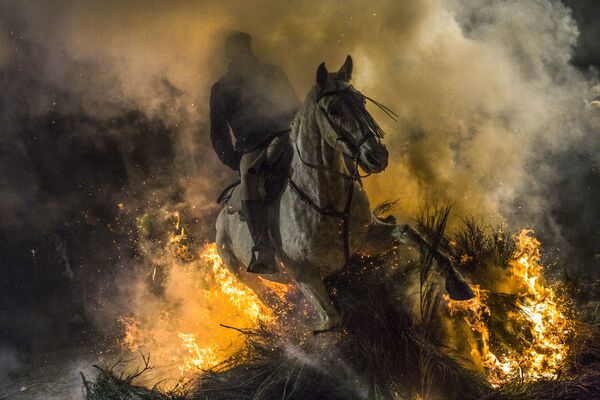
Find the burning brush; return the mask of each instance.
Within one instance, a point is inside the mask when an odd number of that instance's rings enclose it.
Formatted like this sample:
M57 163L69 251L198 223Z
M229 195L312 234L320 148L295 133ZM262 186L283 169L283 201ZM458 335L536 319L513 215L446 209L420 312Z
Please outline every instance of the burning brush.
M442 246L449 244L454 257L465 262L464 269L480 265L480 271L500 273L489 281L475 279L488 287L473 286L476 297L467 301L452 301L446 295L440 311L450 316L449 323L464 330L456 335L463 347L458 351L472 360L480 373L468 368L436 346L437 341L425 335L436 330L437 312L423 330L393 294L410 287L409 271L419 271L419 266L405 267L388 258L355 260L348 270L331 283L341 308L347 312L343 330L332 340L314 338L285 317L286 311L269 308L228 269L219 256L215 243L194 247L193 230L184 229L182 213L168 213L164 216L148 217L148 226L162 227L159 234L140 235L140 248L145 255L146 283L159 289L143 298L142 313L120 319L125 328L121 347L151 354L156 369L136 378L138 384L149 385L168 377L192 384L196 393L188 398L230 399L234 387L249 395L265 390L272 394L271 398L280 398L290 379L297 381L293 390L300 394L303 390L316 391L329 398L344 386L344 399L359 398L363 388L372 387L388 395L403 393L410 398L419 395L435 399L436 389L454 387L462 398L479 398L485 393L512 393L514 382L525 388L539 387L571 376L565 373L575 349L575 323L571 317L571 303L561 295L561 286L548 284L542 277L541 244L527 229L513 236L501 237L472 225L453 245L444 237L439 238ZM295 291L288 286L264 282L264 287L286 308ZM301 362L315 356L329 367L312 369ZM597 377L593 373L589 379L569 386L587 388ZM365 376L340 376L340 372L364 371ZM115 379L111 374L104 374L98 381ZM337 365L350 362L352 367L346 370ZM125 381L122 388L129 390L131 385ZM461 257L465 250L470 251L469 256ZM365 372L364 362L371 366ZM544 393L555 390L549 386ZM431 309L437 309L435 300Z
M141 267L147 276L144 282L140 282L139 298L135 306L136 314L120 317L118 322L122 325L124 333L119 345L125 350L150 354L163 379L167 377L176 381L186 381L199 372L212 369L243 348L244 340L238 331L226 328L222 324L249 329L256 328L259 323L269 323L274 319L272 310L261 302L253 291L240 282L227 268L219 256L215 243L207 243L201 246L195 246L193 234L184 227L182 212L161 211L152 215L148 214L138 218L138 245L144 261ZM285 285L269 288L278 298L283 298L288 289ZM150 372L144 375L150 381L155 378ZM125 366L130 369L138 367L137 362Z
M572 340L575 334L575 323L569 316L572 312L569 301L560 294L560 286L546 283L541 274L543 267L541 263L540 243L532 234L531 230L523 230L515 236L515 249L508 263L511 272L500 286L509 288L511 292L507 294L493 293L475 286L476 297L468 301L457 302L444 295L450 316L461 316L474 335L470 340L472 359L483 368L489 383L496 387L515 380L528 381L557 378L564 371ZM491 322L496 312L504 317L499 320L506 325L499 329L504 333L496 336ZM506 335L511 336L510 343L501 347L499 338ZM495 306L492 305L492 297L496 297Z
M416 261L407 265L393 257L354 259L346 271L330 282L340 308L346 311L342 330L331 337L306 335L306 329L290 320L282 321L281 312L266 307L224 266L213 243L195 249L192 260L181 251L193 234L174 222L170 240L158 241L169 257L158 260L158 268L167 267L168 272L148 281L163 287L157 307L143 307L144 314L122 320L126 325L123 346L152 354L154 369L135 376L135 382L109 369L103 370L93 382L85 382L89 400L126 397L131 393L147 398L166 400L223 400L255 398L258 392L263 399L299 398L364 399L371 395L375 398L446 398L502 400L507 399L576 399L598 398L600 350L596 343L600 333L591 326L589 335L577 325L577 339L588 338L584 345L575 341L575 322L570 318L571 304L561 296L562 287L548 284L541 276L540 245L529 230L496 242L511 252L498 251L497 246L486 250L484 258L474 252L472 260L487 274L502 272L483 287L474 287L476 298L463 302L445 301L439 309L457 329L444 332L458 332L462 353L470 356L480 373L446 351L435 338L426 336L436 331L441 318L436 318L424 330L409 309L402 307L398 294L413 288L409 276L419 277L419 267ZM145 388L174 375L185 377L184 385L169 392ZM285 286L268 287L282 303L293 303L294 291ZM472 243L494 243L492 230L489 239ZM494 259L491 254L507 254L502 260ZM225 329L221 323L245 329ZM491 269L492 264L507 267ZM456 245L457 255L464 250Z

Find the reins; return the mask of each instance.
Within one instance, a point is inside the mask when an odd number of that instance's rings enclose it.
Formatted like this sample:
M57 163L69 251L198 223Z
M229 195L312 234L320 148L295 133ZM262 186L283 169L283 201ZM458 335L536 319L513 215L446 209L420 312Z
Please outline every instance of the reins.
M320 214L327 216L342 219L342 230L341 234L344 250L345 265L347 265L351 255L350 250L349 236L351 212L351 208L355 182L360 182L360 178L371 175L361 176L358 169L360 148L365 142L373 137L382 138L383 132L369 114L361 109L351 101L346 101L354 113L356 120L363 129L367 131L357 142L353 142L349 133L344 127L331 119L327 110L318 104L319 100L327 96L341 95L356 96L371 101L394 120L397 115L387 107L357 92L351 92L352 85L341 89L336 81L336 89L320 93L316 96L315 101L319 109L337 136L337 141L343 141L348 147L352 155L351 159L354 165L349 174L329 169L321 165L314 164L307 161L302 157L297 141L297 136L294 144L299 160L307 167L336 175L346 180L350 181L343 211L321 207L311 199L309 195L296 185L291 176L288 181L290 187L300 199Z

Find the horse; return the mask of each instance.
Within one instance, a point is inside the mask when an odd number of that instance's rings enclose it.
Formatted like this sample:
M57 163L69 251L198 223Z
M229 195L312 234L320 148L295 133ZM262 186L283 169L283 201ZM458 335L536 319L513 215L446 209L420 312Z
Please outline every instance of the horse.
M334 73L329 72L323 62L317 69L316 82L293 121L289 135L293 150L287 181L278 198L269 208L269 225L280 273L260 276L264 279L281 283L294 282L308 302L318 314L318 320L313 330L315 334L334 330L339 326L340 316L323 282L326 277L340 273L352 256L380 254L403 243L415 244L430 249L439 272L445 279L446 289L452 299L463 300L474 297L470 287L454 267L450 258L441 251L434 249L412 226L386 222L374 215L360 179L359 168L368 174L383 172L388 164L388 151L383 141L383 132L366 109L366 101L370 100L390 115L391 110L360 93L350 84L353 67L352 57L348 56L340 69ZM257 275L245 272L251 258L252 238L240 212L232 212L224 207L218 215L216 226L216 241L219 254L232 273L257 293L261 292L263 284Z

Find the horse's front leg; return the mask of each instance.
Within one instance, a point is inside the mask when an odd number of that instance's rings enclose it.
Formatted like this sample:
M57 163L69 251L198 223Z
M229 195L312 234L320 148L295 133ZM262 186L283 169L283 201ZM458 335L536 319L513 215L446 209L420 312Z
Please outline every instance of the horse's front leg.
M437 270L445 279L445 286L448 293L453 300L467 300L474 297L474 293L468 284L459 272L454 268L452 260L448 255L438 249L434 249L430 243L426 240L414 229L408 224L396 225L393 236L402 243L409 241L417 245L422 248L426 248L433 253L432 255L436 261Z
M299 268L295 265L289 269L293 276L293 278L309 303L317 312L319 319L318 324L314 327L313 332L317 334L337 329L340 321L339 313L333 303L331 298L319 273L317 268L311 266L305 265Z

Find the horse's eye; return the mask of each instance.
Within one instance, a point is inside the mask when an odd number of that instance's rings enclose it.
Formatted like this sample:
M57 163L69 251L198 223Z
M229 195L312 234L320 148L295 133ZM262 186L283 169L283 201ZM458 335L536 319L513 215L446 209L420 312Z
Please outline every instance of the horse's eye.
M333 106L329 108L329 114L334 117L339 117L341 114L339 108L335 106Z

